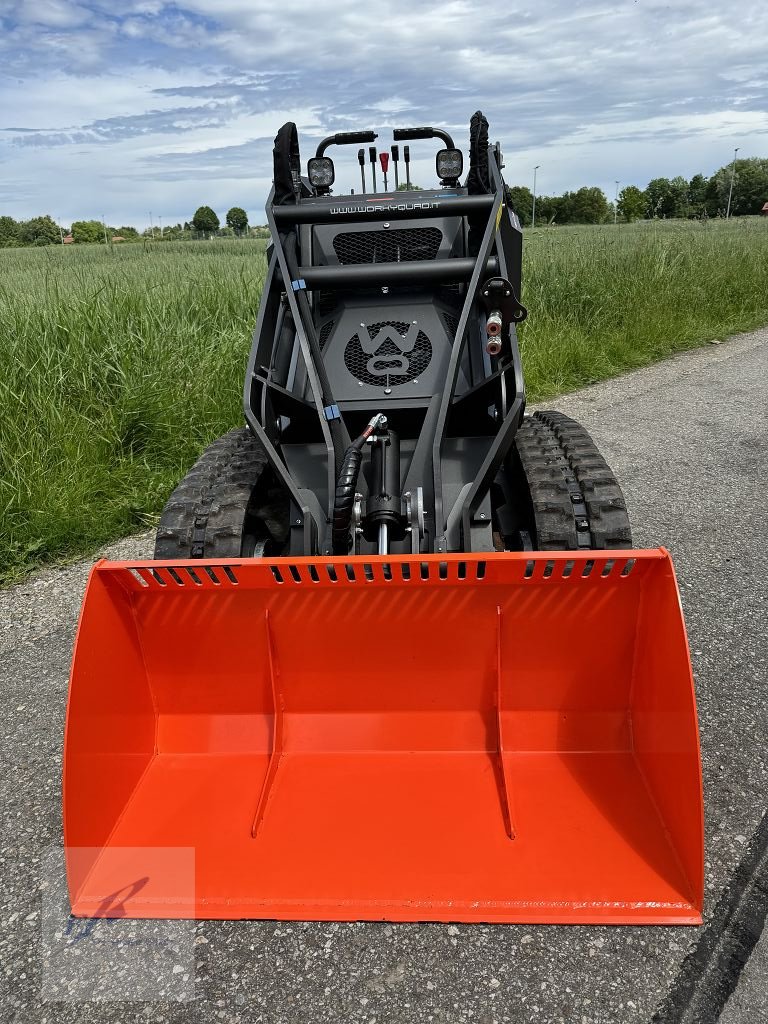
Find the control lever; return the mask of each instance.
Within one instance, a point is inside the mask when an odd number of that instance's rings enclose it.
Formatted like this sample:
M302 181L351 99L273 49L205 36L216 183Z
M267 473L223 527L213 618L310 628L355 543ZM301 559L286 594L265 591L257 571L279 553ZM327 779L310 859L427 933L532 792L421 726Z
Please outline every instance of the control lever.
M365 173L365 152L362 147L358 152L357 156L361 171L362 192L364 194L366 190Z
M399 159L399 146L394 144L391 148L391 155L394 167L395 192L399 189L398 163Z
M371 146L369 149L369 157L371 165L373 186L373 192L377 193L376 165L377 159L377 151L375 146Z
M406 179L407 189L410 190L411 188L410 173L410 150L408 145L404 145L404 160L406 168Z
M379 159L381 164L384 182L384 191L388 192L388 180L387 176L389 163L389 153L386 151L382 151L379 155Z

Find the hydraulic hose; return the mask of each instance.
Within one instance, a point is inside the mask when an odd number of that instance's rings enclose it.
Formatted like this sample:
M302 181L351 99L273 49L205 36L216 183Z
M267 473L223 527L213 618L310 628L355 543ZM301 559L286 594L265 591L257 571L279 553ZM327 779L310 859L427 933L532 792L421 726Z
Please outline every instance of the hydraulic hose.
M332 550L335 555L348 555L350 544L350 531L358 479L362 462L362 450L367 440L377 428L386 426L386 417L378 413L371 420L362 434L353 441L345 451L336 486L332 525Z

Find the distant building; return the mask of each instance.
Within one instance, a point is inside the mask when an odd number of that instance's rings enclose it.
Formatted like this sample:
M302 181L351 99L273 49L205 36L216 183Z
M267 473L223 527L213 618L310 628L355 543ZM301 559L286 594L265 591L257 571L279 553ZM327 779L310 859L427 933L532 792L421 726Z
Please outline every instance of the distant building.
M111 240L113 243L117 242L121 242L125 241L125 240L124 236L117 235L113 236L112 236Z
M74 239L72 235L73 234L68 234L64 236L63 237L63 244L72 244L74 243Z
M768 216L768 202L766 202L763 206L761 210L761 214L765 216Z

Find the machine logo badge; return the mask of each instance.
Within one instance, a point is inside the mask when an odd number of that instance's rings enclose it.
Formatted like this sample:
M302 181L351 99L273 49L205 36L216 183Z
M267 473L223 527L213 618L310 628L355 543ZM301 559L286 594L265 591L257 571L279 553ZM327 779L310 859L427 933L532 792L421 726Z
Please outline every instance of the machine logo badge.
M415 347L420 329L416 324L410 324L406 334L400 334L393 325L384 325L372 339L368 331L358 330L357 337L363 352L370 356L367 365L368 372L375 376L382 376L408 375L410 368L410 361L408 357Z

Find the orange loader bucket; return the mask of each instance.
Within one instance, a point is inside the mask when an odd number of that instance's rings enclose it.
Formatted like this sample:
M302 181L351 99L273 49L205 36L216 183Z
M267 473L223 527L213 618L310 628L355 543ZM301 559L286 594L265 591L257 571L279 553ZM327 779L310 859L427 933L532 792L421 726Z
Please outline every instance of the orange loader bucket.
M408 556L280 560L98 563L90 576L74 656L67 720L64 774L65 842L72 909L76 915L349 920L699 924L703 898L702 793L696 713L685 630L670 556L661 550Z

